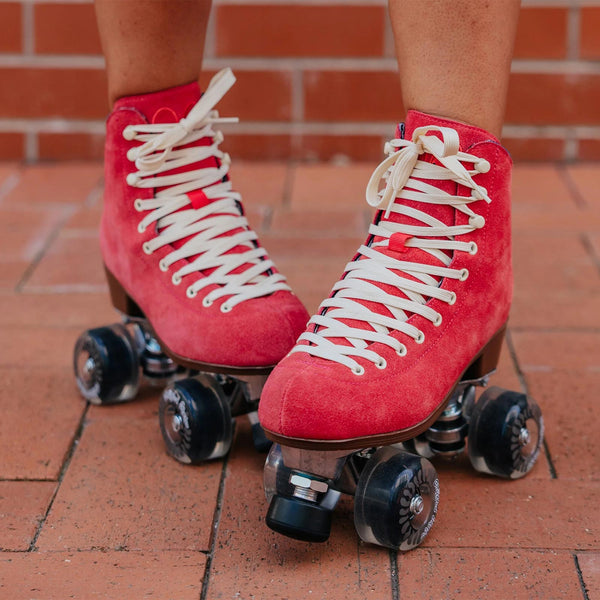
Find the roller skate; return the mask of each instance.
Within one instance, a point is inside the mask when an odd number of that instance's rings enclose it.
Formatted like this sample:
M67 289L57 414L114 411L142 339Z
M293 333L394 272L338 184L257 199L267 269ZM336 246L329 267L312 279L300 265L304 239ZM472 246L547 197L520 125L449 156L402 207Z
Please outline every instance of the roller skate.
M364 541L403 551L419 546L433 525L439 501L439 481L430 459L435 456L454 457L466 448L475 470L512 479L525 475L534 465L544 436L540 408L526 395L490 387L476 400L476 387L485 386L497 365L509 311L512 289L510 242L510 156L496 139L479 128L412 111L386 148L387 158L375 169L366 190L367 203L378 209L364 245L360 247L292 350L267 379L258 414L268 438L275 442L265 465L264 484L269 506L266 522L275 531L297 539L319 542L329 537L333 509L342 493L354 496L354 519L357 532Z
M244 215L240 194L234 191L228 175L230 158L218 148L224 137L212 125L237 120L220 117L214 107L236 81L228 68L215 76L202 96L196 83L118 100L108 120L105 162L105 200L100 233L101 248L113 306L122 314L123 322L83 332L74 348L74 368L78 386L85 400L98 404L120 403L134 398L143 381L166 387L159 404L160 427L169 453L180 462L196 463L226 455L232 440L232 417L248 413L253 429L256 447L265 451L270 445L259 425L256 410L265 379L277 362L289 351L308 320L308 315L260 244Z

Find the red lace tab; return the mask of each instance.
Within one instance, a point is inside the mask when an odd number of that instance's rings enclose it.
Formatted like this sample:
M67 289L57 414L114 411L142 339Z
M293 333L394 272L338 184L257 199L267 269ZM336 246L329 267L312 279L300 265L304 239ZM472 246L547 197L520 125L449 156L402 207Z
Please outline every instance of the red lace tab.
M409 249L406 245L406 241L412 238L412 236L398 232L392 234L389 239L389 249L394 252L402 253L406 253Z
M211 202L207 197L203 190L199 189L186 193L190 200L194 209L199 209L207 205Z

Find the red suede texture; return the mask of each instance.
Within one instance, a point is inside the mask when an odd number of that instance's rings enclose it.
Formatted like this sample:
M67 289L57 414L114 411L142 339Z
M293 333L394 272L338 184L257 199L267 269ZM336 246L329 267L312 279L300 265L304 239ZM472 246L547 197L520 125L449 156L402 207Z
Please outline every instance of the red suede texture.
M469 277L463 282L447 278L442 281L441 287L458 294L454 305L433 299L428 304L442 315L443 320L439 328L418 314L408 320L424 333L425 341L421 345L398 331L393 335L408 347L406 356L400 357L388 346L376 343L369 347L387 360L387 368L379 369L371 362L357 359L365 369L364 375L356 375L348 367L303 353L294 353L286 357L271 374L263 391L259 412L260 421L268 431L291 438L314 440L345 440L407 430L429 418L451 391L461 374L507 320L512 296L512 274L510 232L510 190L511 160L507 152L493 136L478 128L411 111L406 121L406 137L410 139L414 128L426 125L449 126L459 131L461 150L490 161L491 170L474 176L475 183L486 188L492 201L489 205L483 200L469 204L473 211L485 218L485 226L467 235L457 236L457 240L477 243L478 253L455 252L451 268L469 270ZM467 216L455 211L452 222L459 224L467 222ZM460 187L456 194L467 195L471 191Z
M105 199L100 236L103 259L107 268L144 313L159 337L170 351L190 361L233 367L261 367L274 365L288 352L306 325L308 314L296 296L290 292L278 291L270 296L244 301L225 314L219 309L226 297L208 307L202 306L202 299L212 287L202 291L194 298L187 298L186 291L189 284L203 275L189 275L177 286L172 283L172 274L181 263L176 263L166 273L160 270L157 263L173 249L165 246L149 256L142 251L142 244L156 235L152 227L140 234L137 227L144 215L134 209L135 198L152 198L154 191L130 187L126 182L126 176L137 168L126 156L128 150L140 142L124 140L122 133L127 125L151 122L154 116L176 115L178 119L183 118L200 97L198 85L194 83L160 92L119 99L108 119L105 155Z

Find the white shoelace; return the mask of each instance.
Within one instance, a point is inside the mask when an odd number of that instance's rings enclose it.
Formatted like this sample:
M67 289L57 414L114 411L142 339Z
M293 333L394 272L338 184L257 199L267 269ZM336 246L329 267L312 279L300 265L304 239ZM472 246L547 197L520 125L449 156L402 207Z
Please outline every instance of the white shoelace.
M460 251L474 254L478 251L475 243L455 240L455 236L462 236L484 226L485 222L482 216L475 214L468 204L480 200L491 202L486 190L473 181L472 176L489 171L490 165L486 160L459 151L459 137L454 129L430 126L415 129L412 140L395 139L386 144L385 151L389 156L375 170L367 186L366 197L369 205L386 209L379 223L370 225L369 234L379 241L358 248L359 258L347 264L344 277L333 286L333 296L321 302L319 313L308 322L316 326L313 332L304 332L298 340L310 343L295 346L291 352L304 352L345 365L358 375L364 374L364 368L353 357L361 358L371 362L381 369L386 367L385 359L369 348L369 344L377 342L393 348L400 357L407 353L406 346L390 334L399 331L422 344L425 336L421 330L406 322L412 314L419 314L437 326L441 325L442 315L427 305L428 300L435 298L452 305L456 300L456 294L439 287L441 277L464 281L468 276L468 270L451 269L452 252ZM436 205L447 205L469 216L468 224L449 226L424 212L412 207L394 203L396 198ZM400 234L400 240L406 248L419 248L439 260L440 266L399 260L381 253L376 247L388 247L394 234ZM472 190L471 197L453 196L422 180L451 180ZM392 212L423 222L423 226L408 225L385 220ZM365 302L375 303L386 308L383 314L370 310ZM424 153L432 155L441 164L434 164L418 159ZM387 293L378 284L392 286L398 290L398 295ZM350 326L341 320L359 321L363 327ZM467 171L462 162L473 163L475 169ZM430 131L441 132L442 139L434 135L425 135ZM410 275L411 279L400 276L398 272ZM387 185L379 191L381 180ZM339 343L340 338L347 340L348 344Z
M203 305L208 306L221 297L230 296L221 306L222 312L228 312L236 305L248 299L265 296L280 290L290 290L282 274L270 272L274 265L264 249L255 244L257 237L240 211L241 194L233 191L231 182L225 179L231 162L229 156L217 148L223 139L221 132L212 130L212 125L218 123L237 122L237 118L221 118L214 107L236 81L231 69L224 69L215 75L205 93L185 118L177 123L133 125L124 128L123 135L127 140L138 140L145 143L131 149L127 156L136 166L138 171L127 176L127 184L137 188L163 188L151 199L135 199L135 209L140 212L149 212L139 221L138 230L143 233L153 223L158 235L143 245L144 252L151 254L158 249L189 237L187 241L164 257L159 263L160 269L165 272L178 260L195 258L172 274L172 283L178 286L186 275L212 269L211 273L190 284L187 290L188 297L193 298L205 287L217 285L202 300ZM196 163L213 156L221 166L203 168L162 176L161 173ZM196 210L187 194L200 189L211 203ZM213 138L212 146L181 147L203 138ZM241 246L248 250L228 254L232 249ZM252 265L238 273L232 273L244 265Z

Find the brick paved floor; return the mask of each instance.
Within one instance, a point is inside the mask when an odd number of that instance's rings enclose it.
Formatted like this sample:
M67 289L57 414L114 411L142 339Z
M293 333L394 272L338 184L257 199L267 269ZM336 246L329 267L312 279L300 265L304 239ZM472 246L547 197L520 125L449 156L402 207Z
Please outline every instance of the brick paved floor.
M437 521L423 547L403 556L358 542L348 500L337 511L329 543L311 547L272 534L263 524L265 505L261 484L263 458L252 451L247 423L240 422L230 457L199 467L184 467L166 456L156 420L158 389L146 389L135 402L117 407L86 407L76 392L71 365L72 345L82 329L115 321L103 277L96 232L101 202L101 166L93 163L26 167L0 165L0 527L0 597L9 600L78 598L139 599L402 599L600 599L600 447L598 443L598 391L600 387L600 165L566 167L517 165L514 175L514 254L516 288L508 341L495 382L506 387L527 388L543 407L547 430L546 449L530 476L512 483L476 475L463 458L452 464L437 463L443 492ZM236 164L233 179L245 196L250 218L275 260L312 312L363 238L368 216L362 193L373 165L342 166L265 164Z

